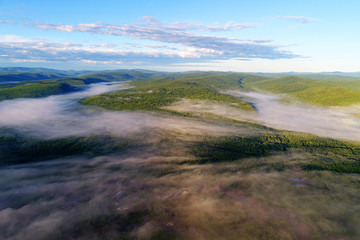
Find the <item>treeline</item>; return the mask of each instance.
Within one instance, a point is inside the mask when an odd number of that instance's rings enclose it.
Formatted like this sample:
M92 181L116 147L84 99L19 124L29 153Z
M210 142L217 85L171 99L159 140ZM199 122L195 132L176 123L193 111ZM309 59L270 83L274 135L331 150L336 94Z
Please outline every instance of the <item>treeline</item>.
M204 141L197 144L193 149L194 154L201 159L192 163L216 163L234 161L244 158L253 157L265 157L292 149L296 149L311 153L311 158L305 161L301 161L298 163L304 170L328 170L343 173L360 173L360 145L355 143L332 139L313 136L311 135L281 131L257 136L249 136L213 137L209 137ZM284 161L281 168L285 169L293 167L289 161ZM268 162L264 162L255 166L258 167L268 165Z

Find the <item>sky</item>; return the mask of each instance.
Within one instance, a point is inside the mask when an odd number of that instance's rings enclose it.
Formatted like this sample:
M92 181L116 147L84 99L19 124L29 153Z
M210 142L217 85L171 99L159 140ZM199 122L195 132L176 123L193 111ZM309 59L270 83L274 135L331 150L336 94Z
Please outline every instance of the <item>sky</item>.
M0 67L43 67L61 69L87 69L92 70L115 69L136 69L141 68L165 71L209 70L218 71L255 72L331 72L335 71L352 72L360 71L360 1L356 0L285 0L224 0L220 1L210 0L135 0L131 1L113 0L55 0L51 1L37 0L0 0Z

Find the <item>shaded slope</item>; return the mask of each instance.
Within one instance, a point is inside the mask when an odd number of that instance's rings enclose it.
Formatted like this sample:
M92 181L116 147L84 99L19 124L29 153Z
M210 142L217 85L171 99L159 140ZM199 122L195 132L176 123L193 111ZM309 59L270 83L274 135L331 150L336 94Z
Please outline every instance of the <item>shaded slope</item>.
M88 73L91 71L78 71L68 70L70 71L62 70L58 70L43 68L0 68L0 84L3 83L12 82L29 81L33 81L49 79L58 78L64 78L75 77L79 75Z

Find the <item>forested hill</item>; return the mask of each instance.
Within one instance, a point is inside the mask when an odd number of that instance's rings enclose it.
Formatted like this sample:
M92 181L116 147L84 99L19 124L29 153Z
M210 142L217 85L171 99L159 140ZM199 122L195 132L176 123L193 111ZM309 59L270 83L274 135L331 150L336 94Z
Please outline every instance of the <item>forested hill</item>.
M79 90L76 87L98 82L131 81L135 89L122 91L91 98L83 101L83 103L99 105L112 109L156 109L171 103L181 98L216 100L235 103L233 97L224 94L223 90L261 91L285 94L295 100L318 106L345 106L360 103L360 78L339 75L319 74L298 75L280 76L283 74L263 74L257 75L240 73L211 71L207 72L196 71L190 72L160 72L140 69L132 70L119 70L91 72L87 71L67 71L39 68L0 68L0 100L22 97L41 97L55 94L64 93L61 89L68 91ZM241 108L252 109L246 105L240 104ZM129 100L118 101L122 98ZM70 85L66 87L60 84Z
M286 76L288 77L270 78L259 81L251 81L245 80L243 83L243 87L254 90L258 89L269 92L287 94L296 99L311 104L321 106L345 106L360 103L360 80L346 80L348 81L340 80L337 81L333 80L329 81L325 80L321 81L317 80L313 80L295 76Z
M64 78L57 75L58 73L35 73L34 69L32 72L16 73L6 73L0 74L0 100L19 98L26 98L43 97L56 94L66 93L79 90L84 86L92 83L120 81L132 81L146 79L150 79L154 77L164 76L165 73L137 70L108 71L102 72L90 73L70 78ZM59 74L63 77L63 73ZM56 78L52 78L55 74ZM1 85L1 79L3 79L2 83Z
M191 99L214 100L229 103L238 108L249 111L254 110L253 106L249 103L235 97L222 93L225 90L241 90L242 86L242 81L258 81L266 79L265 77L244 74L230 73L215 73L205 74L201 72L197 73L186 73L182 75L178 74L169 77L165 77L149 80L140 80L130 83L136 88L123 90L91 97L82 101L83 104L88 104L95 105L114 110L158 110L162 107L170 104L183 98Z

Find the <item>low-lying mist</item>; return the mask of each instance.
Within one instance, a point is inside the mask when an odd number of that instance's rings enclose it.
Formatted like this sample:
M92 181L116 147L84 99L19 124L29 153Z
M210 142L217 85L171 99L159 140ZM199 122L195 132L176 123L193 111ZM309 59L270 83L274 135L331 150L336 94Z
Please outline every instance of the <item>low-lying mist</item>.
M245 92L232 93L251 98L258 110L258 114L253 118L265 125L279 129L282 129L294 131L305 132L327 137L353 140L360 141L360 119L355 117L353 113L360 109L352 108L343 108L339 107L335 108L325 108L308 105L304 106L291 104L286 104L279 102L279 97L275 95L252 92L245 93Z
M287 104L279 101L279 96L272 94L253 92L230 91L229 94L244 98L253 103L258 112L254 113L244 112L228 105L196 100L183 100L174 104L166 108L180 111L207 112L226 116L233 119L247 121L255 121L269 127L285 130L304 132L326 137L360 141L360 119L354 115L360 112L359 107L347 107L325 108L307 105L293 104Z
M271 132L275 137L277 133L257 125L227 121L204 121L180 117L166 113L144 112L114 112L77 104L78 100L91 95L123 88L122 84L93 84L86 91L35 99L18 99L0 102L0 126L11 144L16 142L17 137L30 137L29 141L17 148L36 157L46 153L48 158L38 159L22 156L31 160L0 166L0 239L21 240L76 239L245 239L355 239L359 236L360 212L358 197L359 174L343 174L318 170L306 171L301 164L327 157L321 152L312 152L302 148L279 151L278 142L262 147L257 136ZM271 113L260 109L263 104L270 109L272 102L280 115L272 120L273 124L284 124L293 130L302 121L293 119L296 109L290 115L278 101L259 97L258 114L246 115L228 106L199 101L197 106L194 102L172 106L179 109L210 112L238 119L262 121ZM0 160L8 149L0 145ZM333 131L333 120L328 120L329 131ZM309 115L305 123L315 120L304 110ZM251 141L241 140L246 135ZM255 152L251 152L251 147L258 147ZM79 137L79 142L74 142L74 137ZM335 152L329 155L337 159ZM133 145L124 140L135 141Z
M353 182L360 181L359 175L339 175L323 172L306 173L293 166L311 156L305 153L293 152L260 158L249 158L222 164L183 164L184 161L191 161L194 157L179 142L167 146L174 151L164 153L151 149L120 154L90 158L81 156L30 164L13 166L0 169L0 234L6 239L33 239L34 235L39 239L230 239L322 239L332 236L336 239L356 239L351 237L360 235L359 228L357 189ZM264 166L279 166L283 164L289 168L283 172L266 170Z
M124 111L120 112L108 111L93 107L84 106L78 103L80 99L105 92L117 90L125 88L122 84L106 83L108 84L93 84L85 91L62 95L51 96L43 98L21 99L9 100L0 102L0 127L13 129L36 137L53 138L76 136L101 135L108 134L122 136L126 136L130 134L140 134L146 130L159 128L166 129L173 129L190 131L202 133L204 132L229 133L235 130L234 129L203 123L151 113L139 112L128 112Z

